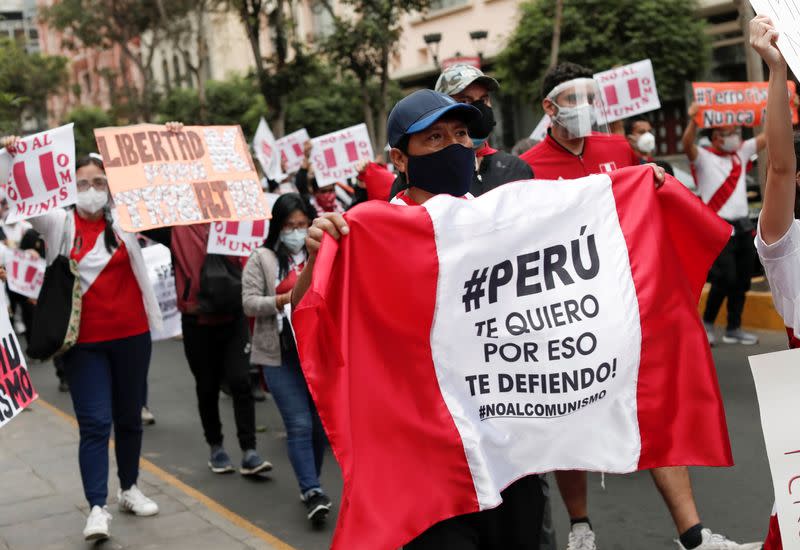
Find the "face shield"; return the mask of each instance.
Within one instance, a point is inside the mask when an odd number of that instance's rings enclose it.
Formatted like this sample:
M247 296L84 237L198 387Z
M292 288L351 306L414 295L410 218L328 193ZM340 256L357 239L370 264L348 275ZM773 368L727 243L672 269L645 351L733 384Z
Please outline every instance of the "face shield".
M609 133L608 125L605 117L605 110L598 84L592 78L581 78L564 82L554 88L546 97L556 106L557 110L552 122L564 129L571 140L585 137L594 132Z

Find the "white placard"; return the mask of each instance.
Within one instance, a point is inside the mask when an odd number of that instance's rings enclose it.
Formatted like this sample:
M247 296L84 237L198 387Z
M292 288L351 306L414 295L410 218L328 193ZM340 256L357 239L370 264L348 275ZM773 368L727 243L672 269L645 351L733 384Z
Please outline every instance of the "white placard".
M37 393L33 387L29 374L25 357L18 339L12 327L8 313L8 305L5 298L4 293L0 292L0 428L16 416L34 400L38 398Z
M594 78L600 89L605 108L607 121L611 122L631 117L640 114L660 109L660 104L651 60L647 59L642 61L594 74Z
M551 120L548 114L544 114L530 136L530 139L538 142L544 140L551 125Z
M10 155L5 149L2 151L8 174L7 196L9 207L7 223L38 216L55 209L75 204L77 197L77 190L75 180L75 145L72 123L23 138L17 143L15 155Z
M303 128L277 140L277 145L281 156L286 162L286 169L289 174L293 173L299 170L304 159L304 146L310 139L307 129Z
M181 335L181 314L177 307L177 297L174 272L169 248L159 243L143 248L142 251L150 282L153 287L162 315L163 325L160 331L151 330L151 337L153 341L165 340Z
M37 299L43 283L46 266L46 261L31 251L25 251L17 249L6 248L4 255L8 287L11 291L29 298Z
M762 425L772 477L782 541L784 550L800 550L800 532L797 528L797 519L800 514L800 434L796 422L800 415L800 349L797 349L749 357L758 397Z
M259 220L243 222L212 222L207 249L208 254L218 254L235 256L248 257L260 246L264 243L268 232L269 220Z
M795 76L800 79L800 0L749 0L756 14L769 16L776 28L780 34L776 43Z
M359 160L372 160L374 156L366 125L364 123L312 139L313 146L311 158L317 185L322 187L339 182L344 182L348 179L357 175L355 167Z
M259 162L265 175L270 179L274 181L280 181L286 176L281 172L280 159L280 153L274 136L265 119L262 117L257 128L252 145L255 155Z

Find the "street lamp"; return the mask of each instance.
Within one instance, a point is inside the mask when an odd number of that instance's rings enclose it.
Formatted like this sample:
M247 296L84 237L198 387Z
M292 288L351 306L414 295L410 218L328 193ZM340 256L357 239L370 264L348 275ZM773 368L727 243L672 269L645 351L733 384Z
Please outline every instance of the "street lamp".
M439 48L442 37L442 33L431 33L423 35L423 38L429 53L432 57L435 65L438 69L439 65Z
M482 61L487 38L488 38L488 31L484 30L476 30L469 33L470 38L474 45L478 55L479 59Z

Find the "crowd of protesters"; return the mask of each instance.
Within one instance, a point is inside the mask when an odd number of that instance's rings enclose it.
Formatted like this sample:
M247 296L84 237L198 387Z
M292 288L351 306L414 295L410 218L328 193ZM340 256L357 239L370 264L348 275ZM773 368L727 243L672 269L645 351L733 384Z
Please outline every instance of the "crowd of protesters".
M510 182L533 179L570 179L650 163L660 182L673 167L653 158L657 143L651 121L643 115L626 120L619 134L602 124L600 93L589 69L566 61L551 68L543 78L541 107L553 122L542 142L522 141L511 154L491 146L495 118L491 102L501 83L472 66L458 65L444 69L433 90L420 90L399 101L388 118L388 152L358 164L358 178L320 187L315 177L309 141L301 168L279 181L263 180L264 191L276 194L267 239L248 259L207 254L210 225L202 224L152 230L136 236L119 227L102 161L96 154L76 162L77 205L23 222L2 224L0 241L52 262L62 254L74 263L81 288L82 314L75 345L54 360L62 391L69 391L80 430L79 467L90 512L83 534L88 541L109 538L111 516L107 509L109 436L113 425L119 484L119 510L142 516L157 515L159 506L136 487L144 424L155 421L147 406L147 378L152 349L150 331L160 327L160 312L144 268L140 242L155 241L171 249L186 361L194 382L210 471L220 475L237 470L223 443L219 393L224 390L231 395L241 459L238 472L252 477L273 468L256 450L255 400L262 384L268 389L286 428L288 456L309 521L319 527L334 505L319 480L328 441L303 374L292 327L292 311L308 288L323 234L338 238L347 233L345 212L369 200L389 201L396 206L420 205L439 193L474 198ZM706 130L707 145L697 144L696 105L690 106L683 142L701 200L732 226L731 239L709 273L710 290L703 318L710 345L716 344L715 321L727 297L727 325L722 337L723 343L757 344L757 336L742 330L742 313L758 250L772 286L775 302L789 329L790 347L800 347L794 328L798 319L800 227L795 221L800 138L793 136L787 96L778 92L787 78L786 64L774 44L776 34L767 18L752 21L752 44L771 69L767 132L744 141L739 127L723 127ZM441 521L406 545L408 549L556 549L547 476L531 475L518 480L503 491L503 503L495 509ZM739 544L703 526L695 502L687 466L651 469L652 478L673 519L679 550L761 549L762 542ZM567 550L591 550L599 547L590 518L586 471L558 471L554 476L572 525L565 542ZM760 225L750 222L745 178L752 156L769 147L769 174ZM16 331L30 338L35 300L9 292ZM766 549L780 549L777 520L773 517ZM227 282L210 293L206 274L212 268ZM17 137L9 136L2 143L12 154ZM182 132L181 123L168 123L169 132Z

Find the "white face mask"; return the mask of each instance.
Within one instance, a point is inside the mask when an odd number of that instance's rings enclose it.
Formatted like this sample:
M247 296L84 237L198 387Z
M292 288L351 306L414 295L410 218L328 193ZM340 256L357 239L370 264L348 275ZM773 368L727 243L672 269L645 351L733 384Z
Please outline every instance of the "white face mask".
M77 201L76 205L79 210L90 215L94 215L101 211L108 203L108 196L107 192L97 190L93 187L91 187L84 191L79 191L77 195Z
M292 230L285 230L280 233L279 239L289 250L292 254L296 254L302 250L305 245L305 240L308 233L307 229L296 229Z
M740 148L741 144L741 136L737 134L733 134L723 138L723 142L721 148L723 151L731 153L736 151Z
M636 145L638 151L646 155L650 155L654 150L655 152L656 144L655 136L650 132L646 132L641 134L637 140Z
M584 104L576 107L568 107L558 106L558 112L554 118L554 121L567 130L572 138L581 138L590 135L595 121L595 114L593 106L588 104Z

